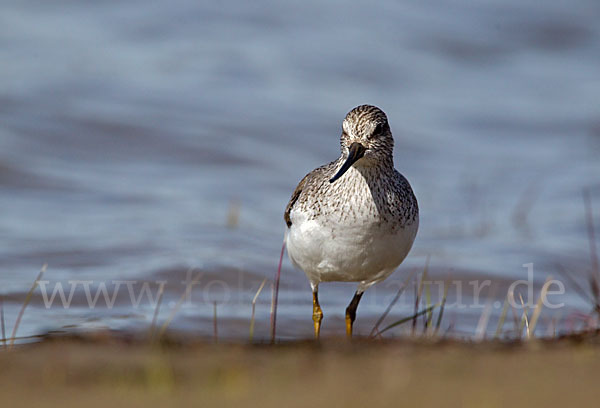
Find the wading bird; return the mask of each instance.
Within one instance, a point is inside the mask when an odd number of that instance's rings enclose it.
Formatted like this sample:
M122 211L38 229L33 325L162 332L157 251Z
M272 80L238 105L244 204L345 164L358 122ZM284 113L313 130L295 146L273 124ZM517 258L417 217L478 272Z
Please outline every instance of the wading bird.
M346 334L351 337L357 308L363 292L372 285L388 277L401 263L409 253L417 233L419 221L417 200L408 181L393 167L393 138L385 113L375 106L361 105L351 110L342 122L341 155L337 160L311 171L298 184L285 210L284 218L288 228L286 242L288 254L293 264L303 270L309 279L313 295L313 317L315 336L319 337L323 314L318 299L318 288L320 283L334 281L359 282L356 292L346 310Z

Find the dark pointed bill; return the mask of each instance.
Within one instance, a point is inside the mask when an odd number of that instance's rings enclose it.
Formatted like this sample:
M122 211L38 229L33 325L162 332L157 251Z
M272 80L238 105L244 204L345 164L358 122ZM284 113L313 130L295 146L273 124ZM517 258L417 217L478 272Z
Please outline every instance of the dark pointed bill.
M361 144L357 142L353 142L349 148L349 153L347 159L339 170L329 181L332 183L338 179L357 161L362 158L365 152L366 148Z

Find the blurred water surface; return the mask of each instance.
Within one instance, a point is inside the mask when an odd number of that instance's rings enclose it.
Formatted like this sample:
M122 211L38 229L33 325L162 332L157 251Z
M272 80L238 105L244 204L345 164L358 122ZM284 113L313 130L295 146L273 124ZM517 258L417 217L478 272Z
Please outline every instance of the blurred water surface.
M338 156L341 121L348 110L362 103L378 104L388 115L396 141L395 166L411 181L421 207L421 227L412 252L398 272L375 289L359 310L358 331L365 334L410 270L422 269L429 254L431 277L492 280L495 286L526 277L525 263L534 263L536 286L555 271L557 263L584 276L591 266L581 190L589 187L597 216L600 205L600 48L599 3L594 0L557 1L485 0L352 2L304 2L293 5L275 1L196 2L187 0L161 1L18 1L3 1L0 25L0 275L8 327L12 326L22 300L42 263L48 262L46 289L71 280L92 281L92 288L118 280L145 281L155 293L158 281L168 281L158 321L163 322L174 308L189 269L203 273L190 303L180 309L172 326L193 333L211 333L215 301L222 335L246 336L251 300L262 279L274 276L284 231L282 212L297 182L310 170ZM70 307L45 307L39 291L25 316L20 335L64 327L142 328L149 326L154 308L151 301L132 308L120 293L114 308L87 306L81 285ZM310 294L305 277L285 259L280 300L280 332L283 337L311 336ZM354 289L347 284L323 285L321 295L327 333L342 332L343 310ZM473 333L482 309L448 309L452 325ZM257 337L267 337L270 292L268 284L257 303ZM569 291L561 298L573 309L587 306ZM407 297L394 311L395 316L410 313L412 301ZM489 290L487 297L503 299L505 292Z

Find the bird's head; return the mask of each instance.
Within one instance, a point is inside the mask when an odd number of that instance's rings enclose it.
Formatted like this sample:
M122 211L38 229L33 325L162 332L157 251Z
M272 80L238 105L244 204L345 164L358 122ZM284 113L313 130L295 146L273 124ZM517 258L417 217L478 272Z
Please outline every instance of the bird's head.
M335 176L330 179L331 184L338 179L355 163L365 166L371 166L387 160L392 160L393 148L394 142L388 122L385 113L380 109L371 105L360 105L349 112L346 116L342 124L342 128L341 143L342 153L346 159L344 163Z

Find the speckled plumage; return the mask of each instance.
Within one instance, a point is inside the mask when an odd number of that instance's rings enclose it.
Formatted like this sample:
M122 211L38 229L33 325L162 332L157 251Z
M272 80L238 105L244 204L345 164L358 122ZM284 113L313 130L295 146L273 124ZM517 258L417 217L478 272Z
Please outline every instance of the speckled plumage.
M392 154L394 142L385 113L375 106L362 105L351 110L343 121L341 140L341 155L337 160L313 170L302 179L295 190L286 208L284 217L288 227L287 242L288 253L293 263L305 271L315 294L320 282L331 281L359 281L358 295L372 284L388 277L404 259L410 250L418 229L418 204L409 183L394 167ZM364 153L337 181L330 181L347 160L351 146L359 144Z

